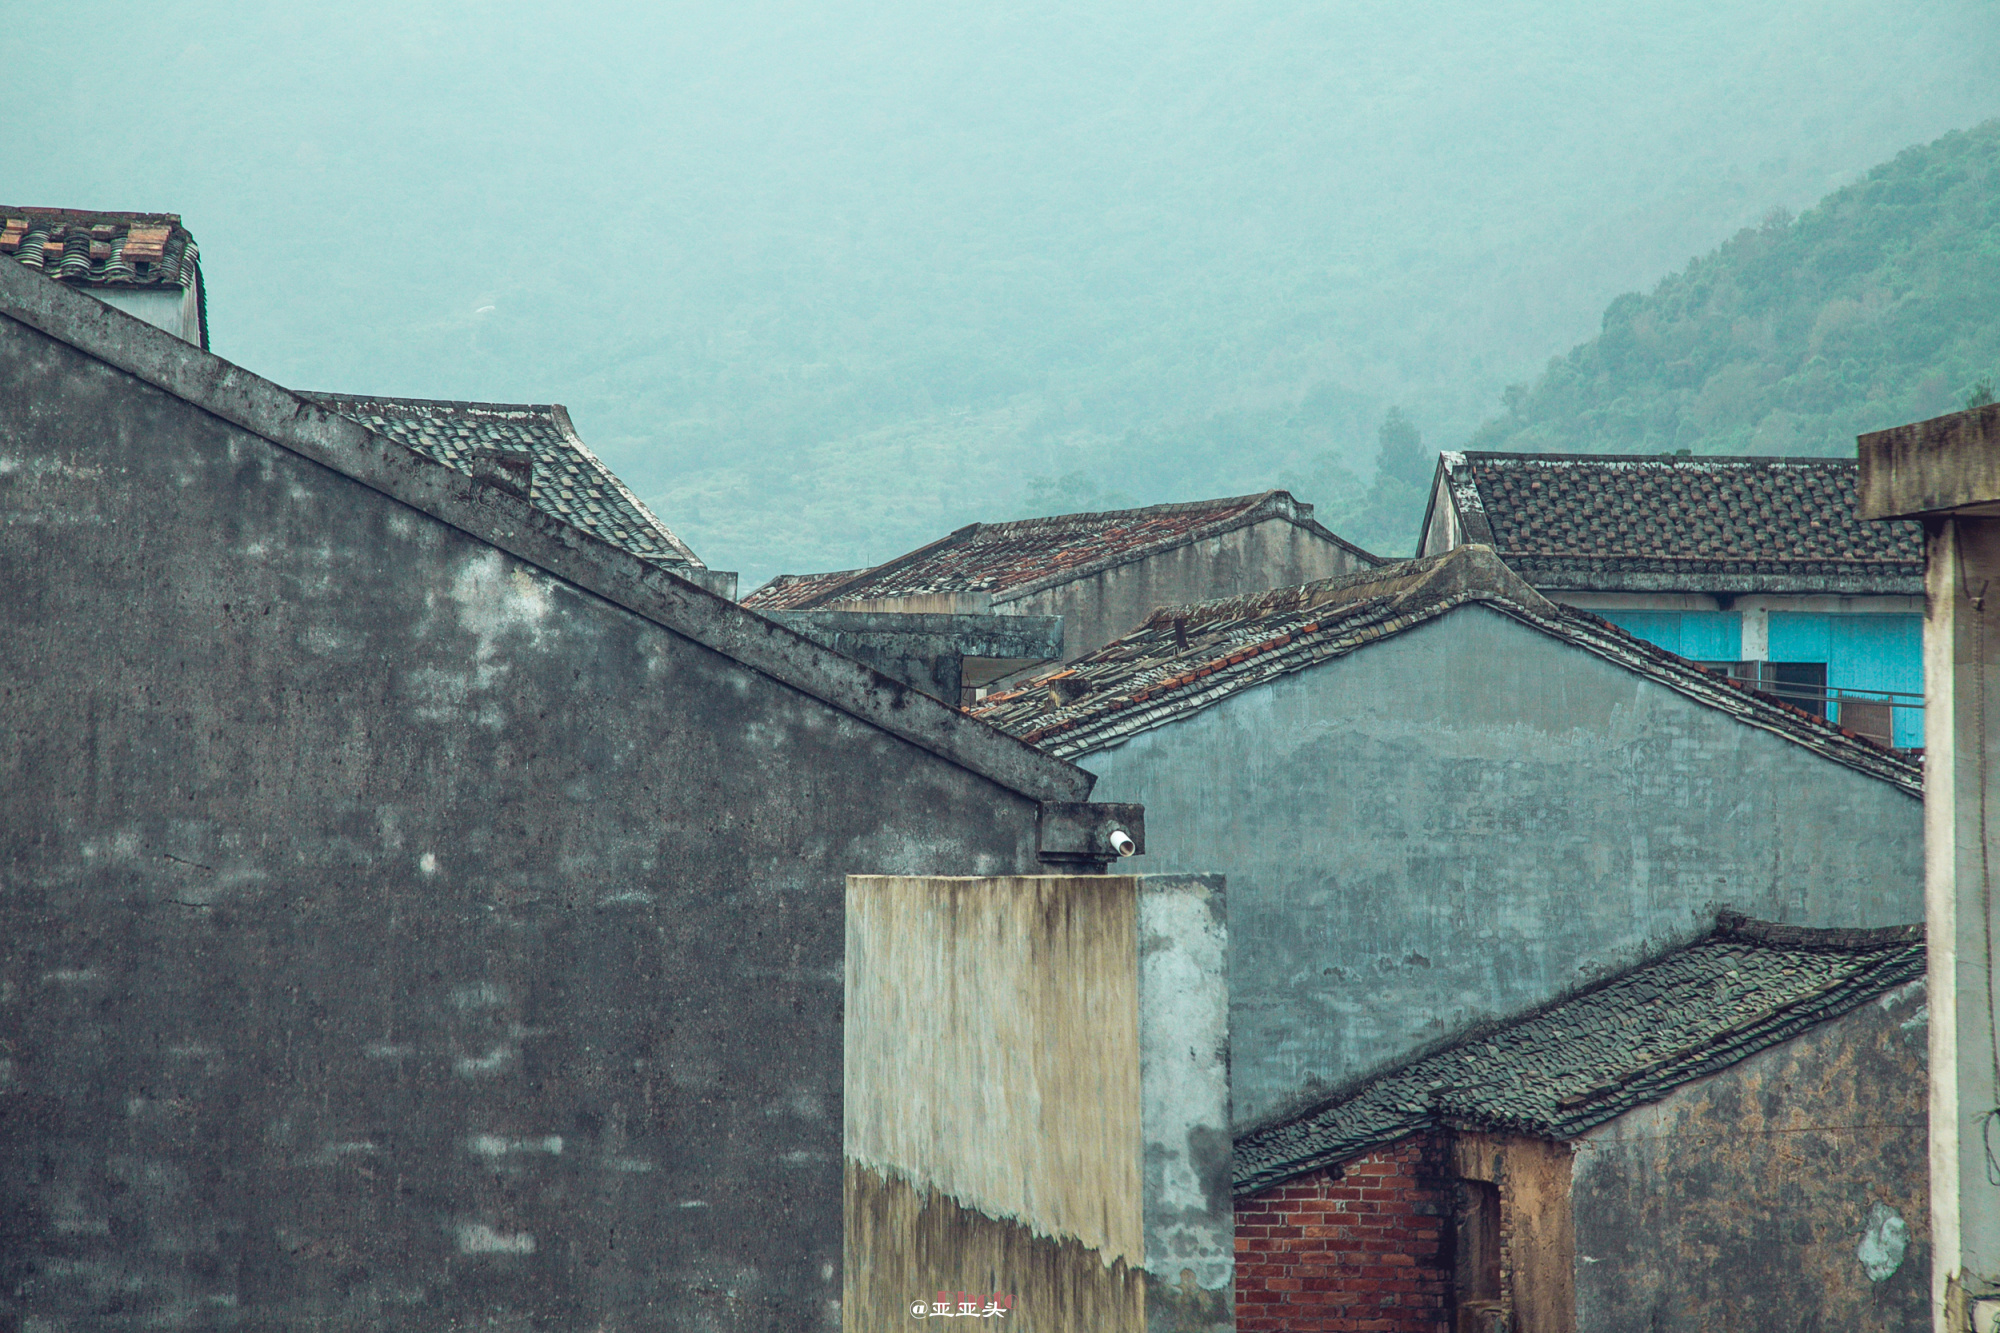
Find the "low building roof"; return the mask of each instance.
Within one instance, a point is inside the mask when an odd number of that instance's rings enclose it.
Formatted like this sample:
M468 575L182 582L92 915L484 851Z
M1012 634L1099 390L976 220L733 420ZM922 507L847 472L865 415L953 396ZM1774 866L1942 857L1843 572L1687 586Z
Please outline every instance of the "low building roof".
M1235 1142L1234 1187L1240 1197L1363 1154L1427 1128L1510 1132L1567 1141L1631 1109L1793 1038L1924 975L1925 952L1921 925L1872 930L1830 930L1774 925L1725 914L1713 935L1530 1016L1480 1033L1341 1094L1300 1115L1242 1136Z
M1441 456L1431 506L1448 494L1469 542L1490 545L1536 588L1578 590L1673 590L1922 593L1923 534L1917 522L1863 522L1856 513L1857 464L1854 458L1640 456L1446 452Z
M776 601L758 601L766 595L789 597L781 609L812 609L856 601L985 592L996 601L1009 601L1093 573L1272 518L1287 520L1351 551L1368 565L1381 561L1340 538L1312 519L1312 507L1279 490L1261 494L1132 509L967 525L930 544L835 583L835 575L783 575L745 599L746 604L780 609ZM819 581L810 593L795 594L785 591L807 580Z
M580 439L564 406L481 403L308 392L301 395L469 476L473 473L473 452L484 447L528 454L535 462L529 498L537 507L645 560L669 566L705 567L698 557L614 475Z
M1083 801L1094 777L885 675L819 645L689 580L517 495L479 484L421 449L394 439L306 396L296 394L117 309L11 265L0 263L0 322L18 322L286 450L332 470L699 645L1024 796L1043 801Z
M1077 660L982 702L973 714L1064 758L1075 758L1207 709L1243 691L1347 654L1473 603L1668 687L1687 698L1814 750L1832 760L1901 787L1921 800L1923 770L1911 759L1643 641L1596 616L1546 600L1484 546L1467 546L1448 553L1289 588L1181 607L1160 608L1137 630Z

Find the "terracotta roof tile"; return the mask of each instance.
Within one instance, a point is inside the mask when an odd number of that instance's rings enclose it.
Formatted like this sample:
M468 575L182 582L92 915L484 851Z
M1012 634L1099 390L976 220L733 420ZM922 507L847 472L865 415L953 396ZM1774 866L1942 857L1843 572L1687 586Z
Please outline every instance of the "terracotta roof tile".
M1234 1185L1239 1197L1352 1158L1429 1127L1498 1130L1563 1141L1844 1014L1924 975L1925 955L1921 926L1868 930L1824 930L1772 925L1724 914L1712 936L1525 1018L1467 1036L1402 1068L1369 1080L1299 1116L1243 1135L1234 1144Z
M858 569L803 575L778 575L742 599L742 605L762 611L801 609L832 589L866 571Z
M16 261L77 287L188 287L198 282L198 249L177 214L107 213L76 210L0 206L0 254L12 254Z

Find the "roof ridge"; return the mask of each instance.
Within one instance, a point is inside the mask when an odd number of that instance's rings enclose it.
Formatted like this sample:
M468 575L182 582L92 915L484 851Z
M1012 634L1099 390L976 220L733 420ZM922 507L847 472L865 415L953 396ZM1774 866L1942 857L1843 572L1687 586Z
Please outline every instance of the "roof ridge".
M334 401L350 403L379 403L421 408L448 408L460 411L485 409L524 412L550 413L562 408L560 404L508 403L487 402L478 400L444 400L373 394L354 394L309 390L295 390L299 396L323 402Z
M1225 497L1210 500L1173 502L1150 506L1100 511L1088 511L977 523L969 526L978 530L1004 532L1069 523L1084 525L1085 521L1140 515L1169 515L1227 508L1252 506L1288 492L1274 489L1245 496ZM1312 506L1294 499L1294 503L1310 514Z
M1841 455L1823 456L1791 455L1723 455L1544 453L1529 451L1496 451L1456 450L1451 452L1462 460L1480 460L1538 462L1626 463L1689 466L1709 464L1807 466L1833 464L1857 465L1858 457Z
M1207 708L1244 689L1361 650L1367 645L1475 602L1681 695L1922 799L1922 766L1841 727L1729 680L1639 638L1594 614L1546 600L1511 571L1489 547L1470 546L1369 572L1210 604L1209 617L1177 620L1173 608L1162 608L1135 630L1061 667L1087 688L1043 700L1050 672L1041 672L1004 694L989 697L973 712L1064 758L1077 757ZM1191 630L1210 640L1198 645L1188 640ZM1334 594L1313 602L1314 587ZM1259 609L1266 599L1276 599L1275 609Z

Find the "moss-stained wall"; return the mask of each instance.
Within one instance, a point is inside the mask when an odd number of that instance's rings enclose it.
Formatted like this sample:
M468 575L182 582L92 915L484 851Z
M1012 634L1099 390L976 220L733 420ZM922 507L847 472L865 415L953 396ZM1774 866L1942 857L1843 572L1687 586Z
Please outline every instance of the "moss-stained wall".
M1134 876L939 878L860 876L849 878L845 1026L846 1259L842 1317L850 1333L886 1328L938 1293L1013 1296L1013 1327L1069 1333L1228 1328L1230 1277L1225 944L1219 882L1185 875L1148 892ZM1143 1274L1150 1246L1168 1267Z
M1576 1145L1572 1192L1576 1253L1577 1328L1583 1333L1613 1333L1636 1328L1672 1333L1746 1329L1903 1330L1928 1328L1930 1232L1925 1108L1927 1021L1923 983L1916 983L1595 1130Z

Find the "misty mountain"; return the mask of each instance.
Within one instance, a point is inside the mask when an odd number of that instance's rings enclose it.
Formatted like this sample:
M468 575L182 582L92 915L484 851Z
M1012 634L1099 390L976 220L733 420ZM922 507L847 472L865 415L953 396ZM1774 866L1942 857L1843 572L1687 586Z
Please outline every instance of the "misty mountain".
M1777 213L1662 281L1651 293L1622 295L1606 310L1601 334L1551 362L1536 382L1507 391L1508 412L1479 429L1470 447L1507 450L1822 455L1852 454L1856 435L1992 400L2000 360L2000 120L1901 153L1796 219Z
M0 62L41 132L8 140L4 198L25 203L179 211L202 242L216 350L287 385L332 391L569 404L585 438L715 564L761 575L874 561L975 518L1256 490L1285 482L1366 524L1387 412L1400 407L1426 447L1462 443L1510 385L1589 333L1611 295L1644 286L1779 206L1801 210L1904 146L2000 113L2000 12L1984 0L1948 0L1917 10L1841 0L1746 6L1691 0L1618 8L1570 0L1132 3L777 0L664 4L355 0L337 7L161 0L109 41L78 41L67 10L28 7L0 29Z

